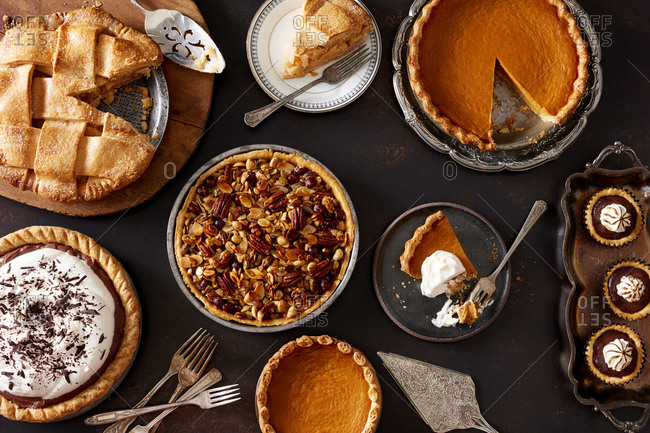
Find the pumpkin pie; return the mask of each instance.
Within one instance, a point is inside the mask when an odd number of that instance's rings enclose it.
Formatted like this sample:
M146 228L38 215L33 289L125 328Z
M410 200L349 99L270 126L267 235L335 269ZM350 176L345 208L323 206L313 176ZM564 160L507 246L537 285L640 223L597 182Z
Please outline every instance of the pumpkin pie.
M8 29L0 44L0 178L17 188L32 191L50 200L65 202L96 200L138 179L148 167L155 150L148 136L139 132L126 120L95 108L101 100L110 101L118 87L149 74L151 69L160 65L163 59L160 49L149 37L123 24L108 13L93 7L88 7L66 12L59 12Z
M338 58L354 49L362 43L373 29L372 19L366 10L353 0L305 0L303 6L302 25L296 34L294 45L283 65L283 79L302 77L323 65Z
M10 234L0 239L0 355L0 414L11 419L30 422L48 422L72 415L100 400L110 392L131 363L137 350L140 332L140 307L135 290L126 272L115 258L92 239L72 230L56 227L33 226Z
M441 211L439 211L427 217L424 224L416 229L412 238L405 243L404 251L400 257L401 270L418 279L422 278L421 268L426 258L437 251L445 251L451 253L457 257L465 268L465 272L462 276L463 279L472 277L477 275L477 273L462 247L447 217L445 217Z
M273 151L269 149L241 153L220 161L201 175L189 192L176 219L174 248L178 268L188 288L203 304L208 311L219 318L255 326L275 326L291 323L309 314L323 304L339 287L350 264L355 235L355 225L351 207L338 180L322 166L297 154Z
M317 337L304 336L283 346L268 362L262 372L256 393L259 424L263 433L296 433L311 432L334 433L371 433L375 431L379 422L381 407L381 391L375 371L362 353L343 341L325 335Z
M491 151L497 148L492 138L492 110L495 67L502 71L532 110L545 121L562 124L570 113L575 110L583 94L587 77L588 55L586 45L574 18L561 0L432 0L424 8L415 23L409 43L408 67L411 86L422 107L434 121L465 144L476 144L481 150Z
M594 332L588 341L585 352L587 364L591 372L601 381L615 385L621 385L629 382L636 378L643 368L645 357L643 344L638 334L629 327L622 325L611 325Z

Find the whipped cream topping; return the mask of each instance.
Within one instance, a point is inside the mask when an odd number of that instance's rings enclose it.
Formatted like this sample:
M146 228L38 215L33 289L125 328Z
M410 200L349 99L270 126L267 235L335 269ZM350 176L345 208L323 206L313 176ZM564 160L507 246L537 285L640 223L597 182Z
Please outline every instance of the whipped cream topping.
M458 256L446 251L438 250L424 260L421 267L422 280L421 285L421 291L423 295L432 298L446 292L448 285L453 279L466 271Z
M615 203L611 203L602 209L600 215L600 222L609 231L617 233L621 233L631 226L631 215L623 205Z
M622 277L620 281L616 287L617 294L624 299L629 302L638 302L642 297L645 291L645 286L643 282L639 279L633 276L626 276L628 275Z
M102 367L111 349L115 326L115 302L112 294L92 268L81 259L58 249L47 247L33 250L17 256L0 267L0 391L9 393L15 396L50 400L73 392L92 378L95 372Z
M628 341L621 339L616 339L603 347L603 353L604 359L609 368L619 372L626 368L633 360L632 353L633 353L632 348Z

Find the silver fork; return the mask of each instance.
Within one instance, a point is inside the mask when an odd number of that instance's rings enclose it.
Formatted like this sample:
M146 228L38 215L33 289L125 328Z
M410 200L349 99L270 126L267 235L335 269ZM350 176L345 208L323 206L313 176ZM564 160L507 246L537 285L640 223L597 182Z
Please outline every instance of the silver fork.
M296 97L320 83L325 82L329 84L337 84L350 76L373 56L367 46L363 46L356 49L335 63L324 70L322 76L318 79L306 85L285 97L277 101L255 110L249 112L245 114L244 119L245 123L251 127L255 127L271 114L284 105Z
M179 382L174 392L170 398L169 403L175 402L178 398L183 390L190 386L194 385L199 379L205 370L212 357L217 346L213 336L202 341L202 345L195 347L189 359L180 370L178 374L178 378ZM149 429L154 433L160 425L160 421Z
M193 350L208 334L203 328L199 328L193 335L188 338L173 355L168 371L159 381L133 408L143 407L162 386L173 376L178 374L184 364L188 361ZM133 417L114 424L105 429L103 433L125 433L129 426L136 419Z
M528 216L515 240L496 270L489 276L480 278L470 294L468 301L477 302L484 309L495 290L495 282L496 278L508 261L515 250L536 222L539 218L547 209L547 204L541 200L537 200L534 204Z
M228 404L241 399L238 384L235 384L226 386L208 389L200 393L191 399L170 403L134 409L119 410L95 415L90 417L85 420L86 425L94 426L109 423L129 417L142 415L186 405L195 405L205 409L209 409Z

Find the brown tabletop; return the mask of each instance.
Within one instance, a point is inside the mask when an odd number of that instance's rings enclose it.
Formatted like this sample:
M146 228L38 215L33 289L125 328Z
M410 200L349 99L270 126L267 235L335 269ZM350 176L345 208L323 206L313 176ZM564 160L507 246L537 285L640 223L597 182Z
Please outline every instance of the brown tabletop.
M217 76L207 131L198 149L172 182L149 201L120 215L86 219L63 216L0 198L0 231L2 235L29 225L56 225L74 229L95 238L121 260L133 278L142 302L144 330L139 355L122 385L99 407L105 411L136 403L166 371L172 352L199 326L212 331L220 343L212 364L222 370L225 383L240 382L244 395L242 402L206 412L196 408L183 408L166 419L159 432L259 432L253 402L256 381L267 359L284 343L303 334L328 334L345 340L365 353L381 377L384 405L378 432L430 432L379 361L377 350L398 353L470 374L476 383L478 400L487 420L499 431L518 432L616 431L606 419L575 399L562 362L566 350L561 293L567 281L558 255L559 235L564 223L558 207L566 178L596 157L602 148L618 139L633 147L641 159L650 165L650 127L648 105L650 99L649 4L638 0L624 3L601 0L581 0L601 38L604 85L603 97L579 139L557 160L523 173L481 173L450 164L450 158L427 147L405 123L393 91L390 52L397 27L408 11L412 0L364 0L379 24L384 48L380 70L370 89L354 103L336 112L308 115L283 108L254 130L243 124L244 112L270 102L251 74L244 49L249 22L262 1L196 0L228 64L224 74ZM321 319L309 326L275 334L249 334L222 327L196 311L177 287L167 260L166 231L170 209L185 181L206 161L230 148L253 143L275 143L297 148L320 160L334 172L349 192L359 217L360 239L359 259L349 285ZM410 207L429 202L453 202L470 208L488 218L509 245L536 198L548 201L550 208L511 259L513 278L510 296L502 313L490 327L469 339L454 343L430 343L411 336L396 326L382 310L372 285L372 261L376 242L392 221ZM103 431L85 426L81 418L44 426L0 420L0 433ZM161 403L172 392L172 380L154 400ZM641 411L631 410L625 415L636 418Z

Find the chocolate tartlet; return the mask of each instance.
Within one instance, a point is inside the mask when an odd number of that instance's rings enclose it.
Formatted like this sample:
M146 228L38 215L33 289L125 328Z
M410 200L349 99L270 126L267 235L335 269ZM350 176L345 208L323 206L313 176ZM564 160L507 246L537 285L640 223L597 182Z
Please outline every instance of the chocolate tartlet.
M640 372L643 366L645 358L643 344L638 334L628 327L621 325L611 325L595 332L590 338L586 348L586 360L590 370L597 378L604 382L615 385L621 385L632 381Z
M650 312L650 266L639 260L623 260L611 266L606 273L603 284L603 290L606 298L610 306L614 313L623 318L630 320L636 320L647 316Z
M631 193L624 189L611 187L599 191L592 196L585 208L584 219L587 230L594 239L604 245L617 247L625 245L633 241L639 236L644 224L644 215L638 199Z
M139 338L140 307L130 280L119 263L93 240L79 233L58 227L30 227L0 238L0 414L11 419L33 422L48 422L73 414L104 397L125 371L135 354Z

